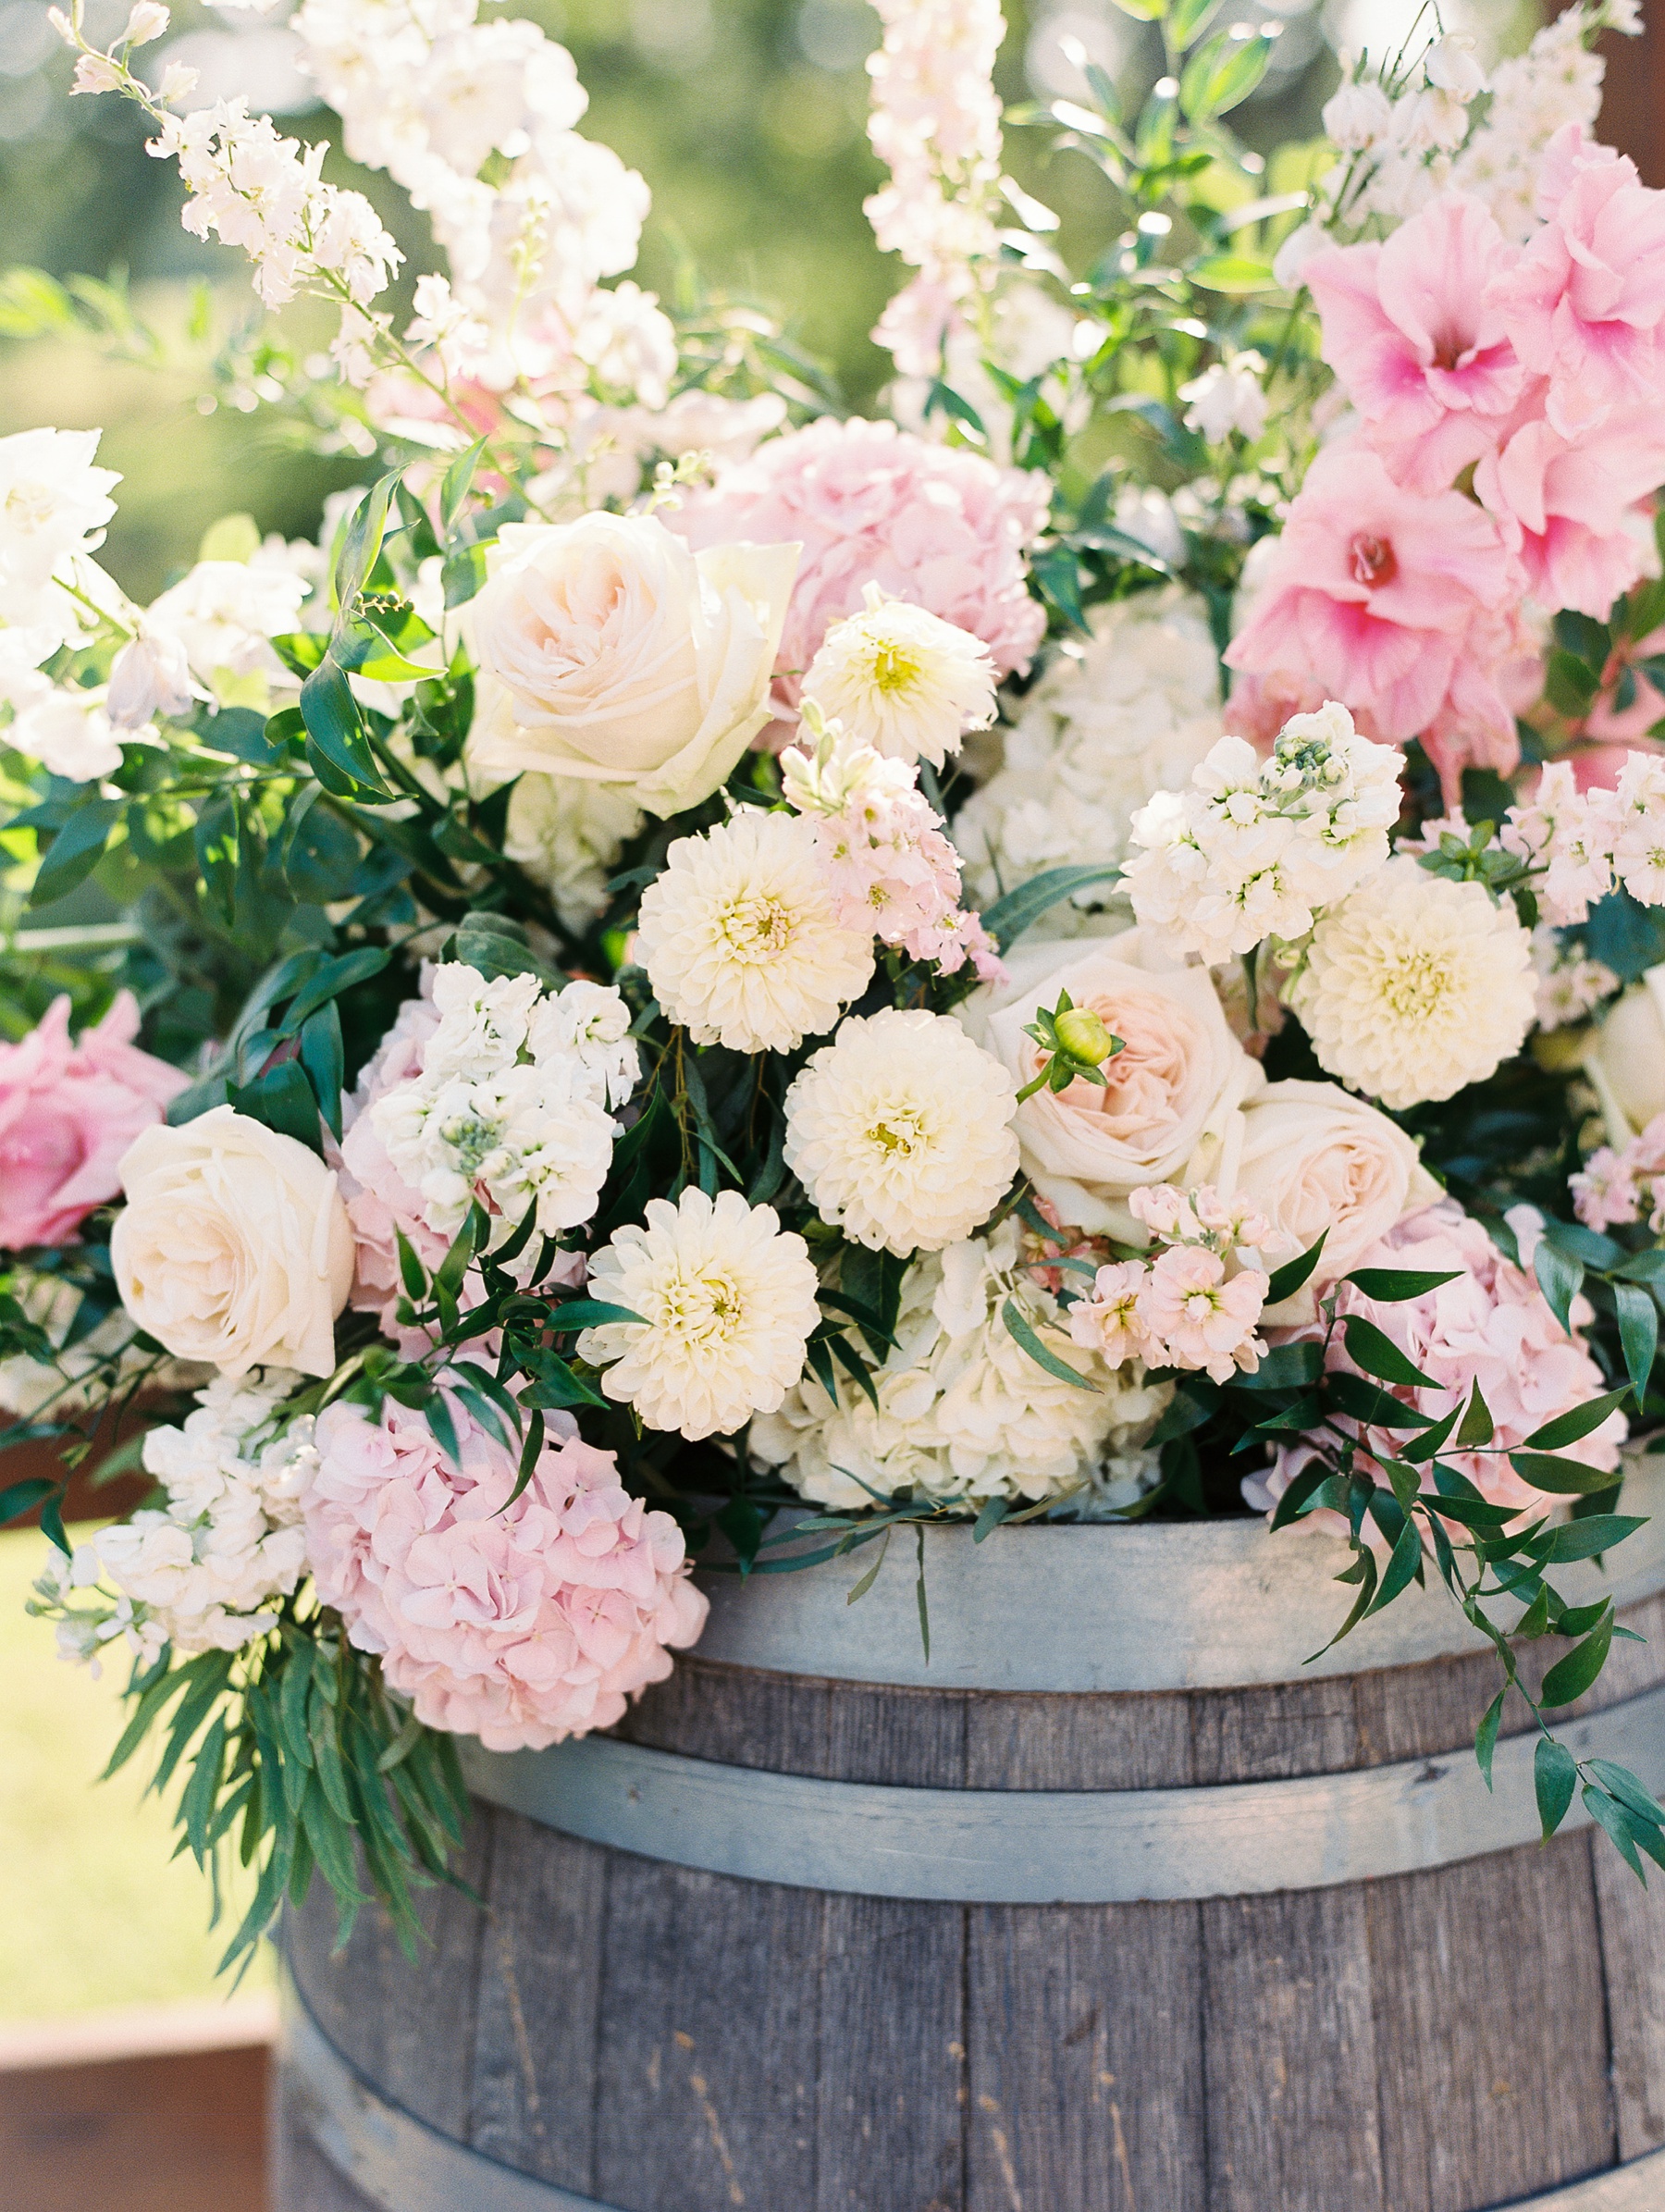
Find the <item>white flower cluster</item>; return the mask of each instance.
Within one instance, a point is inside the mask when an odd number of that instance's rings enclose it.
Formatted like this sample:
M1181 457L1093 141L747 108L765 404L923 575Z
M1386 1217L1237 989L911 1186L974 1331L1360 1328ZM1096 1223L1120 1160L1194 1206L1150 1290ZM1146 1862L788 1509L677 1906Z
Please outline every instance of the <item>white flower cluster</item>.
M1631 751L1613 791L1597 786L1581 794L1568 762L1548 764L1527 806L1511 808L1498 835L1502 847L1528 861L1536 871L1534 886L1544 919L1560 927L1585 921L1590 905L1610 895L1620 884L1643 906L1665 905L1665 760Z
M1455 32L1434 40L1403 77L1394 77L1391 95L1379 68L1358 57L1342 55L1343 82L1323 109L1324 130L1346 158L1326 175L1319 188L1321 199L1350 223L1372 213L1398 222L1412 215L1450 181L1453 157L1469 134L1471 106L1487 84L1471 37Z
M1002 762L956 815L953 829L971 897L983 905L1052 866L1121 860L1133 814L1159 792L1181 785L1222 735L1217 659L1202 601L1178 586L1092 609L1090 638L1065 644L1022 699L1015 726L1002 731ZM1107 886L1082 893L1076 904L1054 909L1052 925L1110 896Z
M273 1600L293 1592L307 1566L299 1491L310 1440L310 1421L297 1422L283 1434L271 1434L273 1415L301 1380L285 1370L231 1380L222 1377L208 1384L181 1427L153 1428L144 1440L143 1465L166 1489L166 1502L103 1530L68 1558L58 1555L35 1587L43 1603L31 1610L57 1613L60 1652L68 1658L86 1659L120 1636L142 1663L150 1665L168 1644L181 1655L211 1650L235 1650L277 1625ZM70 1604L84 1592L93 1602Z
M1452 168L1451 182L1485 202L1507 238L1523 242L1540 224L1535 194L1544 150L1558 131L1571 122L1591 131L1599 110L1606 60L1587 45L1597 30L1605 28L1634 36L1642 30L1639 10L1628 0L1606 8L1583 0L1539 28L1524 54L1501 61L1492 73L1490 102L1483 122L1474 130Z
M1178 397L1190 402L1184 420L1186 426L1200 433L1211 444L1222 444L1234 434L1252 443L1261 437L1268 418L1269 402L1263 385L1267 366L1264 357L1253 352L1236 352L1209 365L1199 377L1180 387Z
M1532 954L1536 984L1536 1026L1548 1032L1581 1023L1605 999L1619 993L1622 981L1605 963L1588 957L1577 942L1564 943L1554 925L1541 921L1532 932Z
M1228 735L1215 745L1183 790L1161 792L1133 818L1129 839L1140 849L1127 866L1125 882L1138 919L1178 952L1195 952L1211 966L1249 950L1267 937L1296 940L1313 929L1316 909L1337 904L1384 865L1388 856L1388 833L1400 811L1400 753L1358 735L1347 709L1329 701L1321 710L1291 718L1264 760L1245 740Z
M868 132L875 153L891 172L890 181L864 204L881 250L896 253L919 274L891 301L872 336L890 351L903 377L933 377L940 369L944 345L964 318L966 305L992 285L1000 252L1002 109L992 74L1005 29L998 0L875 0L884 28L882 47L867 62L874 91Z
M549 894L560 920L570 930L582 930L607 907L607 887L624 843L643 827L646 818L628 785L528 772L517 778L511 794L505 825L504 853Z
M610 1164L616 1126L607 1109L626 1102L639 1072L628 1010L616 989L580 981L546 995L535 975L486 979L466 965L450 964L436 970L432 996L440 1022L425 1044L423 1073L394 1086L369 1108L371 1122L395 1170L420 1197L428 1228L453 1236L477 1198L493 1213L493 1242L506 1242L532 1207L538 1231L549 1235L590 1218Z
M1068 1335L1056 1297L1037 1279L1038 1264L1026 1260L1020 1226L1010 1218L989 1237L968 1240L917 1261L904 1280L894 1345L870 1375L878 1407L852 1382L841 1381L836 1403L813 1377L798 1382L778 1412L751 1424L748 1446L759 1458L780 1465L802 1494L827 1506L861 1507L906 1488L920 1500L1052 1499L1104 1479L1127 1481L1133 1496L1147 1462L1140 1450L1172 1394L1170 1385L1149 1386L1138 1366L1114 1367ZM1008 1303L1049 1354L1080 1377L1074 1384L1050 1373L1010 1331L1004 1316Z
M357 161L387 170L429 216L434 234L450 259L450 278L431 275L419 285L411 342L436 348L448 375L462 372L499 389L524 377L578 390L593 378L622 397L662 407L677 359L673 331L652 296L627 283L609 291L599 281L632 267L649 201L647 186L610 148L579 136L574 128L588 105L570 54L527 19L476 21L478 0L307 0L291 21L311 71L344 122L346 149Z

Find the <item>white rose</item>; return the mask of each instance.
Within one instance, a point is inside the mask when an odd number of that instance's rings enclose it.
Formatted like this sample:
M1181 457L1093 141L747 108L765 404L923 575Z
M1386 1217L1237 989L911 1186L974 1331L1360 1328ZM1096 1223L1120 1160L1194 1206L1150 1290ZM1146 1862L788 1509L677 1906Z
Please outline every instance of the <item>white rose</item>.
M1006 958L1010 982L968 1002L964 1019L1023 1088L1041 1069L1040 1048L1023 1032L1041 1007L1054 1008L1063 989L1075 1006L1095 1010L1124 1048L1104 1064L1104 1086L1079 1080L1060 1094L1043 1089L1018 1106L1015 1121L1024 1171L1066 1223L1142 1244L1148 1236L1126 1205L1135 1188L1171 1181L1187 1186L1207 1180L1230 1188L1242 1135L1242 1103L1264 1086L1264 1072L1234 1038L1207 970L1169 966L1135 929L1085 949L1081 939L1021 945Z
M180 1127L156 1126L142 1132L124 1156L120 1171L128 1202L112 1230L111 1257L122 1301L137 1325L179 1357L212 1363L233 1376L257 1366L284 1366L319 1377L334 1368L333 1321L346 1302L353 1273L353 1241L335 1176L308 1147L223 1106Z
M662 819L696 804L719 787L771 714L770 685L800 548L794 546L717 546L697 554L655 518L592 513L571 524L505 526L470 621L476 660L503 695L482 705L470 743L471 762L483 774L505 776L528 770L627 785L640 805Z
M1597 1093L1610 1143L1622 1146L1665 1109L1665 965L1650 969L1627 990L1592 1032L1584 1055L1584 1067Z
M1307 1284L1293 1298L1267 1310L1264 1318L1281 1324L1306 1321L1316 1312L1317 1292L1343 1275L1405 1214L1439 1198L1440 1187L1422 1165L1415 1143L1396 1124L1368 1103L1328 1082L1289 1081L1269 1085L1247 1104L1235 1192L1252 1198L1273 1226L1294 1239L1297 1252L1308 1251L1322 1231L1326 1236L1322 1256Z

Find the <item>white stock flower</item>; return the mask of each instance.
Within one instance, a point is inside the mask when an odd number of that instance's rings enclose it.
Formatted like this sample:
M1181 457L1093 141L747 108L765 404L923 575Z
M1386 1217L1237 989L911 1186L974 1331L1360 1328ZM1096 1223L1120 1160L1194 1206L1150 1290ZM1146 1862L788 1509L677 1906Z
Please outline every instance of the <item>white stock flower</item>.
M610 289L596 289L572 337L575 355L590 369L598 384L613 393L628 394L650 411L664 406L680 359L675 327L659 306L657 297L628 279Z
M1235 432L1252 443L1260 438L1266 425L1269 404L1262 384L1266 364L1257 352L1243 352L1210 365L1202 375L1180 388L1178 397L1190 402L1184 419L1186 426L1201 433L1210 444L1219 444Z
M1132 818L1157 792L1182 785L1222 734L1217 659L1202 602L1178 586L1092 609L1090 639L1060 648L1018 707L1016 726L1001 730L1002 763L956 816L952 834L965 863L967 896L981 906L1054 865L1120 861ZM1114 890L1110 884L1083 892L1074 904L1054 909L1054 918L1104 904Z
M1535 1018L1536 990L1530 938L1510 908L1497 905L1483 885L1435 877L1402 855L1322 919L1289 997L1323 1067L1354 1089L1395 1110L1446 1097L1484 1078L1519 1049Z
M104 710L113 727L129 732L149 725L158 714L172 717L189 712L196 695L186 649L179 638L143 624L114 660Z
M669 1019L686 1027L697 1044L719 1044L741 1052L787 1051L832 1027L844 1004L859 995L873 974L873 936L839 925L813 825L807 818L747 809L702 835L677 839L669 849L664 871L642 895L637 956Z
M524 770L617 783L661 819L688 808L719 788L771 712L769 689L797 557L796 547L723 546L696 554L655 518L595 513L569 525L508 525L501 533L489 579L470 611L476 659L503 689L502 711L476 717L469 755L481 772L504 776Z
M1166 1405L1172 1387L1148 1385L1137 1366L1115 1368L1068 1337L1056 1301L1024 1265L1018 1224L1009 1219L990 1237L962 1242L917 1261L905 1278L894 1346L872 1373L877 1410L854 1381L840 1378L836 1404L816 1378L802 1378L776 1413L752 1423L747 1444L812 1501L837 1507L870 1506L872 1491L979 1502L993 1496L1037 1500L1059 1495L1105 1471L1123 1476ZM1003 1316L1009 1300L1045 1348L1091 1386L1067 1383L1040 1366L1009 1332Z
M1366 151L1386 138L1392 123L1392 105L1378 80L1372 79L1343 83L1323 106L1321 118L1326 134L1343 154Z
M121 763L121 737L105 711L101 693L47 686L14 710L14 719L5 734L6 741L55 774L74 782L90 782L113 772Z
M985 647L969 633L869 583L863 610L831 626L804 679L804 694L884 757L942 766L947 755L959 750L966 731L989 727L995 718L997 673Z
M117 510L108 493L121 480L118 474L93 464L102 432L36 428L0 438L0 613L11 620L32 619L32 599L72 556L96 549Z
M138 0L130 11L121 35L120 43L136 46L150 43L164 34L169 26L170 17L168 8L157 0Z
M1540 225L1536 201L1541 158L1552 137L1569 122L1591 131L1600 111L1605 58L1598 53L1586 50L1584 40L1597 12L1590 6L1570 6L1537 31L1525 53L1499 61L1492 75L1491 98L1484 121L1474 130L1454 165L1452 183L1483 200L1509 240L1523 242ZM1622 29L1609 11L1611 28Z
M1602 962L1587 957L1577 943L1563 945L1558 929L1542 921L1532 933L1533 961L1536 980L1536 1020L1539 1028L1548 1032L1578 1024L1622 987L1619 976Z
M330 1374L335 1365L333 1325L348 1296L354 1267L352 1230L334 1175L310 1149L226 1106L177 1128L160 1124L142 1132L120 1163L127 1205L117 1217L110 1245L113 1271L124 1304L139 1327L180 1358L204 1361L236 1376L260 1366L284 1365L318 1377Z
M750 1206L736 1192L722 1192L715 1200L690 1187L674 1205L660 1198L648 1202L645 1224L624 1227L589 1261L589 1294L637 1314L640 1321L609 1323L585 1330L578 1341L579 1356L605 1369L599 1385L609 1398L631 1404L646 1425L693 1440L736 1431L756 1413L775 1411L801 1373L808 1336L819 1321L818 1279L803 1239L783 1230L771 1206Z
M627 787L575 778L526 772L518 779L511 795L505 828L504 856L525 869L532 880L549 892L560 919L569 929L583 929L607 906L606 885L613 872L623 844L642 828L646 818Z
M1017 1088L1005 1066L972 1042L951 1017L890 1007L870 1018L845 1019L832 1044L816 1053L787 1091L784 1157L820 1215L856 1242L904 1255L957 1242L989 1215L1009 1189L1018 1165L1018 1143L1010 1125Z
M268 640L295 629L309 584L292 567L262 558L252 561L202 560L152 604L144 617L144 632L152 637L172 639L187 660L191 673L224 704L247 704L263 711L268 704L268 678L281 673L282 665Z

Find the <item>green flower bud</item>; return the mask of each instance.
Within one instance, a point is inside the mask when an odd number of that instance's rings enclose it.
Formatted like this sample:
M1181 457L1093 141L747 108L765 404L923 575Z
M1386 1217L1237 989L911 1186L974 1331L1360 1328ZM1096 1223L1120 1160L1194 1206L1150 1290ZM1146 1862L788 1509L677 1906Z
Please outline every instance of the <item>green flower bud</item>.
M1072 1007L1056 1016L1055 1027L1059 1046L1076 1064L1096 1067L1111 1055L1115 1042L1100 1016L1091 1008Z

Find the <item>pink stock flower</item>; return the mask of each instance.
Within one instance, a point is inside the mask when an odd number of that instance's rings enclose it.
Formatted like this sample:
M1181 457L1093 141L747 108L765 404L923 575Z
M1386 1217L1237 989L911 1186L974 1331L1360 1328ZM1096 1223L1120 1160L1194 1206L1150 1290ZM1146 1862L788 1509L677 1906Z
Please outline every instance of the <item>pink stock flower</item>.
M378 1421L359 1406L339 1400L317 1418L315 1460L302 1497L309 1556L320 1597L344 1615L354 1646L381 1655L385 1677L431 1726L476 1736L492 1749L536 1748L618 1721L631 1697L672 1671L667 1647L692 1646L704 1625L708 1602L689 1580L682 1534L672 1518L630 1497L619 1482L615 1458L573 1437L545 1449L525 1491L511 1505L516 1458L474 1423L459 1401L449 1398L462 1456L453 1466L422 1415L388 1402Z
M967 451L931 443L887 422L822 420L764 443L750 459L725 468L709 490L688 494L683 507L664 509L664 520L697 549L730 541L801 542L803 549L777 662L776 700L783 719L795 720L802 678L832 623L860 611L869 581L965 629L983 643L1003 675L1027 664L1045 629L1044 612L1027 591L1024 557L1047 520L1049 488L1038 473L1002 467Z
M1604 1145L1591 1155L1583 1170L1569 1179L1579 1220L1598 1232L1615 1225L1632 1225L1646 1216L1650 1230L1657 1235L1665 1226L1665 1114L1653 1118L1636 1137L1620 1150Z
M1150 1271L1141 1259L1105 1264L1097 1269L1091 1293L1067 1307L1068 1328L1072 1341L1087 1349L1097 1351L1110 1367L1153 1357L1153 1350L1143 1316L1142 1296Z
M1330 250L1307 261L1301 272L1323 317L1323 353L1365 421L1370 438L1395 480L1429 495L1448 488L1465 467L1489 451L1521 392L1523 373L1506 337L1501 312L1490 300L1486 288L1516 257L1481 202L1461 193L1446 193L1400 227L1387 242Z
M1511 767L1519 752L1512 711L1499 686L1504 656L1516 649L1516 632L1504 615L1506 602L1520 587L1520 572L1491 517L1454 490L1425 497L1394 484L1379 456L1360 441L1328 447L1314 462L1265 568L1249 619L1226 652L1227 665L1286 690L1313 688L1347 705L1366 733L1379 741L1404 743L1440 723L1444 750Z
M1204 1245L1166 1247L1154 1260L1140 1299L1140 1316L1153 1347L1146 1358L1187 1369L1207 1372L1216 1382L1227 1382L1238 1370L1254 1371L1265 1348L1254 1333L1270 1279L1260 1270L1246 1268L1227 1279L1225 1259Z
M1660 324L1665 320L1665 193L1644 187L1633 162L1584 140L1579 125L1568 124L1552 141L1544 174L1548 192L1562 187L1552 206L1540 202L1548 219L1515 266L1493 277L1487 296L1523 365L1550 381L1546 406L1548 420L1562 436L1575 439L1615 408L1658 400L1665 372L1659 343Z
M1449 1448L1441 1458L1462 1472L1494 1502L1535 1509L1547 1501L1513 1471L1507 1455L1540 1426L1604 1391L1605 1380L1576 1331L1594 1316L1585 1300L1573 1301L1573 1334L1563 1331L1530 1275L1504 1256L1481 1225L1448 1198L1400 1220L1360 1263L1366 1267L1452 1273L1453 1279L1415 1300L1393 1304L1374 1302L1350 1283L1338 1288L1338 1313L1361 1315L1389 1337L1435 1386L1389 1386L1392 1394L1434 1420L1442 1419L1479 1384L1494 1422L1493 1449L1465 1452ZM1280 1450L1275 1467L1244 1480L1244 1498L1258 1510L1269 1510L1311 1455L1311 1447L1299 1444ZM1567 1454L1602 1471L1616 1469L1627 1424L1616 1412L1589 1435L1565 1448ZM1330 1341L1326 1363L1330 1368L1357 1373L1338 1328ZM1269 1332L1279 1342L1323 1336L1323 1323Z
M1614 599L1632 587L1642 570L1642 545L1624 522L1635 501L1665 477L1665 416L1658 404L1650 409L1627 408L1575 439L1564 437L1541 416L1515 427L1501 450L1481 459L1474 479L1476 494L1501 526L1505 540L1521 560L1531 594L1546 607L1574 609L1605 620Z
M183 1073L133 1045L141 1021L132 994L121 992L99 1025L83 1032L79 1044L70 1043L68 996L56 999L32 1032L18 1044L0 1044L0 1249L69 1242L89 1213L120 1194L119 1163L137 1136L164 1118L166 1106L188 1083Z

